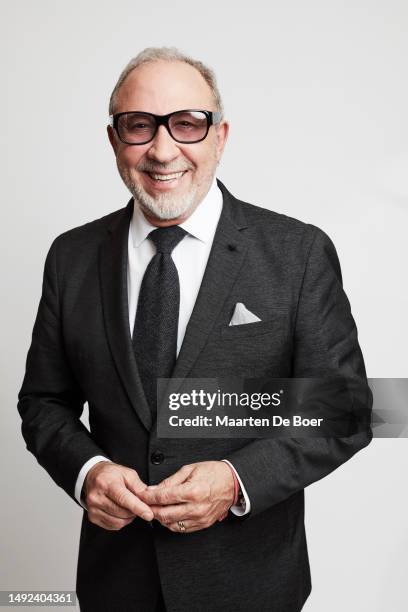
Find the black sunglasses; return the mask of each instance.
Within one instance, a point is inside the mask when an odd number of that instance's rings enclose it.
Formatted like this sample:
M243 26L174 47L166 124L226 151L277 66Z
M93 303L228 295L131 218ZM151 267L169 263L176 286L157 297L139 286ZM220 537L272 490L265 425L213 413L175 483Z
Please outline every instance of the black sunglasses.
M145 144L153 140L160 125L164 125L172 138L177 142L185 144L191 144L199 142L205 139L211 125L216 125L221 121L222 113L218 111L187 109L170 113L166 115L156 115L152 113L135 111L117 113L109 116L109 123L116 132L119 138L123 143L131 145L140 145Z

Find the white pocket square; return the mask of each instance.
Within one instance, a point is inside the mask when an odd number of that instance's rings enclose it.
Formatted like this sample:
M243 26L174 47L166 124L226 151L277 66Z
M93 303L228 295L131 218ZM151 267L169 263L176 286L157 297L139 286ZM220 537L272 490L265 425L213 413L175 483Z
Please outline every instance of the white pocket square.
M229 326L238 325L257 322L262 320L253 313L247 309L243 303L237 303L235 307L233 315L229 324Z

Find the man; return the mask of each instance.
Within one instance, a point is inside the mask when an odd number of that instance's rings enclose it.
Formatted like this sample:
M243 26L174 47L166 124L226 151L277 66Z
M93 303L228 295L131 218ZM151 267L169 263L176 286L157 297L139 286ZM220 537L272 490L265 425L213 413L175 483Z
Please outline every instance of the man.
M304 488L331 472L371 441L371 430L341 438L255 439L176 439L156 437L156 378L256 377L321 377L338 374L357 380L366 388L365 369L335 249L327 235L316 227L236 199L214 175L229 133L213 73L205 65L168 48L143 50L124 70L111 96L108 133L121 177L133 195L127 207L56 237L45 262L43 288L18 406L27 447L60 487L84 507L77 572L77 592L82 611L221 611L298 612L312 590L304 527ZM86 400L89 405L90 432L79 421ZM244 121L254 121L252 112Z

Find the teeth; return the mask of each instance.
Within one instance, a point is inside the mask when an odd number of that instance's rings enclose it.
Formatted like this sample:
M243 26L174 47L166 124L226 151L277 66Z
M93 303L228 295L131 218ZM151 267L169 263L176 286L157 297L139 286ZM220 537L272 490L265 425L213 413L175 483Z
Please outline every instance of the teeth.
M180 172L166 175L149 173L149 177L150 176L156 180L163 181L167 181L179 178L184 174L184 171Z

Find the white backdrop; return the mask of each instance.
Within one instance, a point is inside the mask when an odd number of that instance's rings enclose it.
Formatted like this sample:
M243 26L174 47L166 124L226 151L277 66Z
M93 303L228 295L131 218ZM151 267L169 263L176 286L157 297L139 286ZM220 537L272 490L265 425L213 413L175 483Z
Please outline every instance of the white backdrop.
M56 234L125 206L130 196L119 178L105 130L109 95L123 66L145 46L175 46L214 67L232 129L217 175L237 197L320 226L334 240L342 266L344 285L350 300L369 377L408 377L406 314L407 310L408 112L408 4L403 0L372 0L196 3L179 0L168 3L96 0L81 2L5 0L1 1L1 77L3 88L1 104L2 272L1 430L2 470L0 589L74 589L81 511L49 477L25 449L16 404L40 293L45 254ZM305 612L404 612L407 608L407 440L374 440L369 447L325 479L309 487L306 493L306 521L313 587Z

